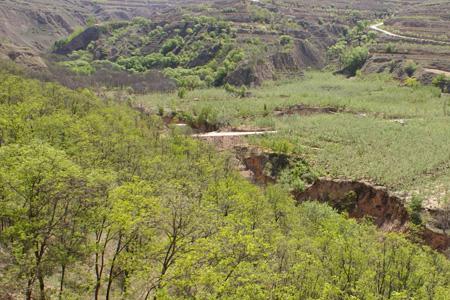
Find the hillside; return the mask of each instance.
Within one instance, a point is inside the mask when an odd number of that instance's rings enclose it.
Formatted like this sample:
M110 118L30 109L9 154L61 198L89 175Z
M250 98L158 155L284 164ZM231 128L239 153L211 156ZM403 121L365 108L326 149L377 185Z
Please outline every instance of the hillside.
M188 297L265 299L273 297L293 298L388 297L399 295L430 296L434 299L445 299L450 292L450 264L444 257L427 248L412 244L400 236L376 231L374 226L349 219L326 206L312 203L296 206L294 201L279 185L262 190L241 178L232 168L226 155L215 154L212 147L163 129L161 118L136 112L125 104L97 98L88 91L75 92L53 84L45 84L10 73L3 68L0 72L0 118L2 126L0 154L0 224L0 296L4 299L24 298L33 300L38 294L41 299L82 297L100 299L184 298ZM385 270L378 267L382 262L389 262ZM374 281L389 288L375 288Z
M0 2L0 300L92 299L97 300L217 299L420 300L449 300L450 293L450 79L449 0L319 0L123 0L5 0Z

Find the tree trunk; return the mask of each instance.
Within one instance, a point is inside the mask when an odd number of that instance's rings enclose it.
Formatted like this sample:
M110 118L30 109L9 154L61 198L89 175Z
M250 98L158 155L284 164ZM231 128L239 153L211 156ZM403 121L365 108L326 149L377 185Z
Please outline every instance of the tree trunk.
M64 286L65 276L66 267L63 263L61 266L61 276L60 283L59 298L60 300L62 299L62 295Z
M115 264L116 259L120 251L121 245L122 235L120 235L118 240L116 249L111 263L111 267L110 267L108 280L106 296L105 300L109 300L113 277L114 270Z
M30 279L29 279L27 284L26 295L26 300L31 300L32 298L32 289L33 281Z
M44 279L42 275L41 271L40 269L37 275L39 283L40 295L40 300L45 300L45 286Z

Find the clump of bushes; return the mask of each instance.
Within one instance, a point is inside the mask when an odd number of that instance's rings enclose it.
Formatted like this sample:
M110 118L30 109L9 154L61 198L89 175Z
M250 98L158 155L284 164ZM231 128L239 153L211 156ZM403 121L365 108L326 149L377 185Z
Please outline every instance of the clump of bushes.
M418 67L416 63L414 61L410 60L408 60L405 64L404 68L403 69L407 76L412 77L416 71Z
M318 174L309 166L307 162L301 159L295 159L291 164L291 166L283 170L280 175L279 182L287 187L291 191L301 192L305 190L307 184L312 184L318 178Z
M220 127L220 123L218 116L218 112L209 106L206 106L201 108L199 112L195 111L195 109L193 113L186 112L182 112L178 117L185 122L192 128L197 129L201 131L212 131L216 130Z
M284 46L288 45L292 43L292 38L288 35L282 35L280 38L280 44Z
M392 53L396 52L396 47L393 43L389 43L386 47L385 51L387 52L385 53Z
M404 81L404 85L408 87L414 88L419 86L420 84L418 80L416 79L418 78L412 77L407 77Z
M243 85L240 87L239 88L229 84L230 83L226 83L224 86L225 91L234 96L235 97L243 98L247 96L248 96L247 88Z
M365 47L358 46L358 47L347 49L349 50L345 51L342 57L342 61L344 69L348 73L353 76L356 74L357 70L361 69L367 60L369 55L369 50Z
M71 71L79 75L89 75L93 74L96 70L96 69L92 64L92 53L91 55L88 51L81 50L77 51L76 51L69 55L70 60L68 61L62 62L59 64L67 68Z
M433 85L440 88L442 92L450 92L450 77L447 76L443 74L439 74L432 80Z

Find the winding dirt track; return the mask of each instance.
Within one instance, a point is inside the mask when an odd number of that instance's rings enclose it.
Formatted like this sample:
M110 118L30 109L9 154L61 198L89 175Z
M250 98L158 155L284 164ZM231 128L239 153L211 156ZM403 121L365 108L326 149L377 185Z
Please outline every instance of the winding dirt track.
M433 43L437 44L450 45L450 42L440 41L435 40L418 38L396 34L380 28L379 27L385 25L383 24L385 23L381 22L380 23L374 24L368 27L371 29L380 32L389 36L396 37L401 39L414 41L423 42Z

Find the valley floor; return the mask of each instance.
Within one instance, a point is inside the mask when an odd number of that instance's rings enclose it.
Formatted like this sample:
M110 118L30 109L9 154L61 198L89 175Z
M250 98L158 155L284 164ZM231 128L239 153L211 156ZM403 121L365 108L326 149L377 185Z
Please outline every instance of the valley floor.
M245 138L247 143L262 148L302 157L322 176L355 180L364 180L386 187L407 199L418 197L424 200L424 207L431 210L448 206L450 195L450 141L449 137L450 127L450 95L442 94L436 87L424 86L413 88L403 86L386 75L366 75L350 79L322 72L309 72L302 78L267 84L260 88L250 90L251 96L247 98L236 98L219 89L191 91L183 100L174 95L149 95L138 97L137 101L155 110L182 111L195 115L208 110L211 123L229 124L226 128L239 128L272 130L277 133L262 135L253 135Z

